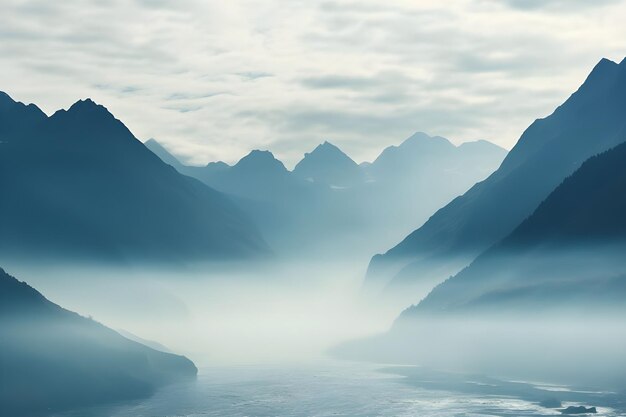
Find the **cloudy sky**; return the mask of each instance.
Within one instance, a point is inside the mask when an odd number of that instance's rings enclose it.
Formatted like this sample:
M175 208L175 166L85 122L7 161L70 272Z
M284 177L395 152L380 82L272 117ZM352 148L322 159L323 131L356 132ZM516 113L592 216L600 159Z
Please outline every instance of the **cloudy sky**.
M398 143L418 130L447 137L456 143L484 138L510 149L528 123L546 115L574 91L601 56L620 62L626 53L626 0L331 0L175 0L1 0L0 5L0 88L17 100L36 103L49 114L87 96L104 105L142 140L154 137L185 160L198 164L219 159L232 163L252 149L270 149L290 166L324 139L334 142L358 161L373 159L383 147Z

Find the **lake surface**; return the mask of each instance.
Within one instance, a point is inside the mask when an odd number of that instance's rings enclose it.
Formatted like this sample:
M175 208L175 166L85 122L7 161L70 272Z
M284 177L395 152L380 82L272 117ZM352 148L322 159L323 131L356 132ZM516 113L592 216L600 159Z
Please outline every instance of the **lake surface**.
M539 400L556 399L562 401L564 406L581 405L598 407L598 416L622 416L625 409L623 396L608 392L578 391L565 387L517 382L506 382L483 377L443 373L410 367L388 367L365 364L325 362L313 365L285 367L259 366L202 367L196 381L171 385L160 390L148 399L126 403L55 414L56 417L145 417L248 416L252 417L287 416L301 417L352 416L537 416L561 415L559 410L545 408L539 405Z

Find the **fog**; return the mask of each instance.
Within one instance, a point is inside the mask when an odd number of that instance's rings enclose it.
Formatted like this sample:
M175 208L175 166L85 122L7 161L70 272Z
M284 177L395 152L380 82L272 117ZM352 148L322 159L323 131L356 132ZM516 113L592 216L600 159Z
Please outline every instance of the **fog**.
M609 320L606 316L575 320L562 316L552 316L525 318L504 313L492 318L466 316L444 317L430 317L395 326L392 331L383 335L345 344L336 349L336 354L345 358L424 366L434 369L469 374L489 375L497 378L569 385L579 387L622 391L626 378L626 359L623 354L626 349L626 326L620 313Z
M41 291L51 301L121 332L124 336L164 351L187 355L200 368L239 365L299 366L333 358L380 363L418 365L444 371L486 375L510 380L534 381L620 391L626 381L626 330L623 295L625 268L623 245L579 246L545 245L531 249L494 249L479 258L473 264L431 291L413 292L415 306L406 310L406 293L401 298L381 297L363 288L365 259L348 257L344 262L320 257L317 261L280 260L234 265L205 264L185 267L70 265L7 264L7 270Z
M547 240L540 244L530 245L518 240L509 239L487 251L459 273L439 284L426 296L404 311L389 330L381 334L342 344L332 351L341 358L425 366L440 370L467 373L478 373L511 380L539 381L583 387L598 387L622 392L626 377L626 332L624 291L626 287L626 249L621 242L584 243L565 240Z
M49 299L65 308L93 318L114 329L124 330L140 338L157 342L174 352L187 355L200 367L207 365L305 362L320 359L330 347L346 340L386 330L402 309L398 306L370 303L361 296L363 263L319 262L315 263L285 262L259 264L243 268L210 266L183 269L144 267L60 266L7 265L7 270L36 288Z

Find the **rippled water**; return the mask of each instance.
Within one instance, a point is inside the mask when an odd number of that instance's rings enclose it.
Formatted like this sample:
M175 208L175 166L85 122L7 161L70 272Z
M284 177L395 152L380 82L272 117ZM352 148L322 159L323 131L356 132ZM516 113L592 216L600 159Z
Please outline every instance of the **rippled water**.
M584 393L553 386L538 386L526 383L512 383L483 378L438 373L414 368L384 368L372 365L323 363L318 365L288 368L263 366L211 367L202 369L196 381L169 386L162 389L149 399L124 404L80 410L56 415L56 417L146 417L245 416L395 416L538 416L561 415L560 410L542 408L538 403L541 399L554 398L563 401L563 405L582 405L598 407L598 416L612 416L625 415L617 410L621 397L611 393Z

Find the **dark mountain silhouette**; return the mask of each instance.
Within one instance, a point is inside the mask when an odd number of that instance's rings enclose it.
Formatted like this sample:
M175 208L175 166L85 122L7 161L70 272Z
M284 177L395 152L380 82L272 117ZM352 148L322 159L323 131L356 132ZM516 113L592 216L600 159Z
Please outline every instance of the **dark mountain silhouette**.
M626 61L619 64L603 59L596 66L581 87L549 117L535 121L524 133L496 172L438 211L422 226L385 254L375 256L371 261L368 273L369 279L383 279L395 276L393 284L414 283L421 279L439 281L460 269L482 251L507 235L529 215L563 179L574 172L585 160L626 140Z
M307 252L313 247L326 246L329 252L341 253L349 247L369 254L383 242L393 242L407 230L420 224L436 209L467 189L498 166L506 154L506 150L484 141L466 143L457 147L443 138L417 133L400 145L387 148L373 163L358 165L337 148L329 143L322 144L304 158L292 173L269 152L254 151L231 167L223 163L213 163L203 167L181 166L180 172L197 178L216 189L232 195L249 216L255 220L274 249L291 251L295 249ZM172 155L163 155L163 161L171 160ZM155 147L156 152L163 154L163 147Z
M51 302L38 292L26 284L17 280L0 269L0 402L2 415L19 416L32 416L68 408L138 398L150 395L157 387L171 382L195 377L197 370L193 363L185 357L157 351L126 338L112 330L92 320L66 310Z
M173 168L165 164L136 139L126 127L103 107L88 99L76 103L67 110L60 110L50 117L37 118L38 122L13 134L11 139L0 145L0 191L7 197L0 200L0 252L5 256L36 256L107 259L118 261L183 261L250 257L267 253L267 246L246 216L225 196L194 179L181 175Z
M38 107L33 104L26 105L20 102L16 102L9 97L5 92L0 91L0 144L5 143L13 139L15 134L36 125L47 117Z
M357 185L363 182L364 178L363 173L358 164L337 147L327 141L322 144L317 146L312 152L306 153L304 157L295 167L293 171L294 175L305 180L334 187L349 187Z
M409 310L407 314L423 311L449 312L489 308L503 311L516 308L535 311L549 307L582 309L586 306L593 309L626 306L623 295L626 290L626 259L623 255L626 246L626 142L600 155L590 158L574 174L563 181L536 210L507 237L478 257L470 266L437 287L415 308Z

